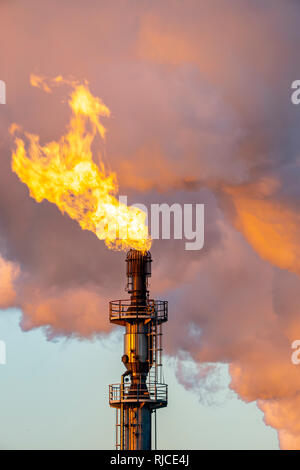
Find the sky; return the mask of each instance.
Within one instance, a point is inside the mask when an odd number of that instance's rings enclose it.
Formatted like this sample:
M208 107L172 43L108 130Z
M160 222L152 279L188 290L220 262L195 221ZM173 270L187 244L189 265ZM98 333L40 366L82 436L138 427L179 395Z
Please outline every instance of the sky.
M174 431L161 434L161 447L176 448L179 438L188 440L182 447L224 448L228 447L300 449L300 370L291 361L291 342L300 338L298 300L300 287L299 204L300 142L298 128L300 108L291 103L291 83L300 78L298 54L300 7L295 0L185 0L169 0L63 1L13 0L0 3L0 79L7 85L7 104L0 106L0 304L1 340L7 341L8 363L0 368L5 384L4 429L9 430L0 445L11 448L35 445L100 448L112 445L107 427L112 430L113 416L103 396L108 383L119 381L121 344L108 321L108 300L124 297L124 252L108 249L107 245L60 210L49 198L36 198L11 165L17 142L10 129L39 136L41 145L58 140L65 134L71 116L68 100L70 89L66 83L49 93L30 85L32 73L49 79L60 76L69 81L88 82L91 92L111 111L100 117L107 137L93 144L93 160L102 162L108 175L116 174L118 194L127 195L129 203L205 204L205 242L202 251L186 251L182 240L155 240L151 249L154 260L150 294L169 301L170 318L165 330L166 375L174 391L174 402L160 412L161 428ZM182 436L182 425L188 420L190 435Z

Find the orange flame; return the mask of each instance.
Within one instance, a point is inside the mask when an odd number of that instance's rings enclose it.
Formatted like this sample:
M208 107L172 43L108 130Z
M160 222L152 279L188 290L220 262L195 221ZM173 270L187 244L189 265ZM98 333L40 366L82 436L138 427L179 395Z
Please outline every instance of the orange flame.
M72 115L66 133L57 141L50 142L42 146L37 135L26 133L27 147L24 139L17 137L15 140L16 148L12 156L12 169L29 188L31 196L39 203L45 199L52 203L56 204L62 213L66 212L70 217L78 222L82 229L91 231L96 234L99 239L104 240L109 249L124 250L134 248L142 251L150 249L151 244L146 223L146 214L138 208L128 206L119 202L115 196L118 189L115 173L107 173L102 162L98 165L94 162L91 147L95 138L98 134L104 141L106 129L98 119L110 116L110 111L100 99L92 95L86 82L82 84L65 80L60 76L47 81L42 77L31 75L31 84L49 93L52 91L52 86L63 83L70 85L72 89L68 103L72 111ZM21 129L14 123L11 127L12 135Z

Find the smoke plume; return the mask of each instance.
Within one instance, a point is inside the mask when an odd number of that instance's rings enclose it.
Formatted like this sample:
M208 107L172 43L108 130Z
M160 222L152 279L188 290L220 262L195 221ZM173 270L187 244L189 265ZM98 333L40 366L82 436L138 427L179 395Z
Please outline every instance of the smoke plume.
M299 108L291 104L291 83L299 77L298 55L300 7L296 1L264 0L159 1L133 0L102 2L94 0L68 2L28 0L26 7L19 1L0 3L1 43L6 45L6 53L1 59L1 78L7 83L7 104L1 107L0 121L1 151L0 195L1 308L16 305L22 310L21 328L44 328L49 339L59 335L89 338L109 331L106 307L108 299L117 298L124 279L122 254L108 250L94 234L81 230L79 226L46 200L39 204L30 197L28 189L11 170L12 141L8 131L13 122L21 124L31 133L39 135L42 143L58 140L69 118L63 90L56 90L56 99L29 86L29 75L76 77L81 82L88 78L93 94L102 98L112 112L108 123L104 156L105 163L118 175L120 194L127 194L131 203L205 203L205 248L197 253L185 251L182 241L156 241L153 245L154 269L152 285L152 296L169 298L171 316L166 337L167 352L175 356L186 355L196 363L195 381L187 383L182 367L177 374L187 387L203 388L211 394L209 375L215 373L214 364L229 364L231 387L245 402L256 402L264 414L265 423L278 431L281 448L300 449L300 372L291 362L291 342L300 337L299 302L300 167Z

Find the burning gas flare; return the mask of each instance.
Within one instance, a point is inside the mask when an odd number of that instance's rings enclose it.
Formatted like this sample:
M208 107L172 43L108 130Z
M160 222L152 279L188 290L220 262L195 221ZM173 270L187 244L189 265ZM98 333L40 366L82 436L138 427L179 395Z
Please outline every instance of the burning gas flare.
M82 84L78 82L65 80L60 76L50 80L46 80L42 77L31 75L31 85L41 88L46 92L50 93L53 86L63 83L71 86L72 91L69 97L68 103L72 111L72 115L65 134L59 140L41 145L39 136L24 132L24 138L16 137L15 142L16 148L12 156L12 169L28 187L31 195L37 202L41 202L45 199L52 203L56 204L62 213L67 213L70 217L78 222L82 229L94 232L100 240L104 240L109 249L124 250L134 248L142 251L150 249L151 244L146 223L146 214L138 208L127 206L119 202L116 196L118 186L115 173L107 172L102 161L97 165L93 159L92 144L97 135L104 141L106 129L100 121L100 117L106 117L110 116L110 111L100 99L92 95L86 82ZM14 123L10 128L13 135L21 129Z

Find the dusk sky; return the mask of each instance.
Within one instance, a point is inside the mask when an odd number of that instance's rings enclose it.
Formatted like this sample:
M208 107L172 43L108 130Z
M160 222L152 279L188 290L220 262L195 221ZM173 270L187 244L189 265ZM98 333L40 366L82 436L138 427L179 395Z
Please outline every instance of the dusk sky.
M291 84L300 77L298 46L300 37L300 4L293 0L163 0L84 0L26 0L2 0L0 7L0 79L6 83L6 105L0 105L0 339L7 344L7 365L1 365L0 447L4 449L113 449L115 416L108 403L108 384L118 382L124 370L121 360L123 344L122 331L109 323L108 304L111 299L125 298L125 249L119 251L97 236L96 230L84 220L85 213L64 201L59 206L52 180L43 186L32 179L41 170L18 157L16 137L26 140L29 134L39 136L39 150L49 142L59 142L72 126L70 96L74 83L87 85L93 97L101 99L100 127L91 121L101 138L92 142L93 162L105 168L105 175L117 179L116 195L127 195L129 204L205 204L205 240L202 250L185 250L185 240L153 240L151 251L153 258L151 297L169 300L169 321L164 326L164 375L169 387L169 406L158 413L160 449L300 449L300 367L291 362L292 342L300 338L299 294L300 290L300 216L299 212L300 140L299 132L300 108L291 102ZM42 77L38 83L31 77Z

